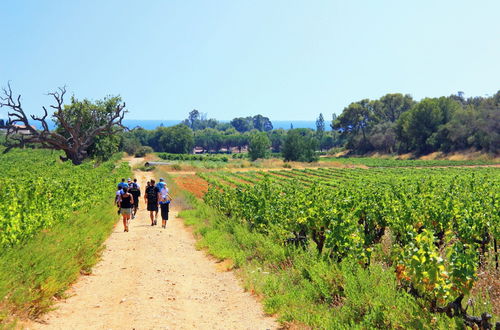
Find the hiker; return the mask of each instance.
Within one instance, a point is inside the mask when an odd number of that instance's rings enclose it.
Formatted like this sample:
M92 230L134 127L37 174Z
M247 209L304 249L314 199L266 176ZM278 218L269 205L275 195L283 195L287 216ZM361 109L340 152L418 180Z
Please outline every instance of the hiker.
M158 205L159 190L155 185L155 180L151 179L148 187L146 187L145 193L144 197L147 204L147 210L150 212L151 226L157 225Z
M160 189L159 196L159 203L161 211L162 223L162 228L166 228L167 220L168 220L169 206L170 202L172 201L172 197L169 195L169 191L166 185L166 184Z
M128 192L129 188L126 187L121 190L123 190L123 194L121 194L119 202L120 207L120 211L123 217L124 231L128 233L129 229L128 226L132 210L132 207L134 203L134 199L132 195Z
M125 178L122 178L120 184L119 182L118 186L120 189L127 187L128 189L128 184L129 183L125 182Z
M160 178L158 184L156 186L160 191L162 188L166 188L166 183L164 182L164 178Z
M115 203L118 208L118 216L120 213L120 207L119 203L121 196L123 193L123 191L120 185L120 183L117 187L117 189L115 197Z
M138 183L137 184L137 179L134 179L134 182L131 182L129 185L129 193L133 195L134 201L132 213L132 218L133 220L136 216L137 211L139 207L140 195L141 197L140 187Z

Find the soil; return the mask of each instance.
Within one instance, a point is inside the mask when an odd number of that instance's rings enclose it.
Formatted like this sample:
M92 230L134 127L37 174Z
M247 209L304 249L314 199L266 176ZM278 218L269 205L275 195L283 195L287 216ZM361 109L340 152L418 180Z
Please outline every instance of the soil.
M130 232L123 232L122 220L118 221L111 235L106 242L101 262L97 264L90 276L82 276L69 291L69 298L56 304L54 311L47 314L38 322L26 326L31 329L212 329L273 329L278 327L276 320L264 314L262 306L255 297L243 290L234 274L223 269L201 251L196 250L193 236L177 216L179 210L174 200L170 213L170 218L166 229L162 229L158 219L158 226L150 226L150 220L142 199L137 218L130 221ZM135 172L142 188L145 186L146 178L144 172ZM132 161L139 163L140 159Z
M208 183L204 180L196 175L192 175L188 174L188 175L173 176L173 179L178 186L182 189L186 190L192 193L196 198L202 198L208 190Z

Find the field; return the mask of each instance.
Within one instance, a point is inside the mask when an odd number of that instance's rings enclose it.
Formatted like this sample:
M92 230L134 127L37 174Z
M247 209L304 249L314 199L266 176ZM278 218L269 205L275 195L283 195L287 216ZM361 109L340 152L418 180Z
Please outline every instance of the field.
M332 157L323 157L319 159L322 162L336 162L340 164L362 165L370 167L425 167L448 166L477 166L499 164L498 160L429 160L423 159L407 160L392 158L381 158L359 157L342 158Z
M9 153L0 155L0 175L2 179L2 189L0 189L0 255L0 295L3 299L0 305L0 324L11 321L14 314L20 317L35 317L49 308L53 302L53 296L62 296L65 289L82 273L89 272L91 267L95 262L103 241L108 235L116 219L116 212L112 202L114 197L115 185L121 177L129 175L130 171L127 164L120 164L117 157L100 165L90 162L77 166L59 161L60 153L44 150L13 150Z
M382 269L389 277L393 276L398 295L404 293L408 304L416 304L420 312L400 322L409 322L416 317L427 318L426 313L431 312L430 322L439 322L443 326L451 326L443 315L455 315L459 319L474 323L470 315L480 316L484 312L492 314L494 320L500 320L500 274L498 268L498 242L500 238L500 171L497 167L476 168L448 167L451 161L404 161L355 159L352 163L375 168L308 168L287 170L213 171L200 171L196 174L211 185L203 199L223 217L214 226L221 230L228 225L230 235L236 235L235 227L243 226L249 235L264 235L270 242L284 247L285 254L306 254L331 269L315 275L329 277L340 269L340 273L315 291L315 298L308 301L316 306L316 312L329 305L339 312L349 304L347 290L341 283L349 276L341 269L352 262L371 272ZM293 272L290 258L279 258L267 264L271 273L281 273L284 267ZM321 322L295 315L289 319L315 327L325 325L325 316ZM381 323L376 326L395 326L398 321L387 319L389 311L380 311ZM486 165L482 162L455 162L450 165ZM239 268L246 263L235 254L236 264ZM368 325L365 316L353 323ZM214 249L210 242L210 237L206 237L208 249ZM275 307L272 312L289 313ZM334 318L327 326L332 326L340 318ZM310 273L309 282L317 282Z

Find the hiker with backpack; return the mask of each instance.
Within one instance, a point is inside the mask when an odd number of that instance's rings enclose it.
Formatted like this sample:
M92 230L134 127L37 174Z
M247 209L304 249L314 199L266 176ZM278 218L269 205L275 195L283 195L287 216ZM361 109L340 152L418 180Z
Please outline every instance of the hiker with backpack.
M124 227L124 231L126 232L130 231L128 227L130 218L132 211L132 207L134 203L134 199L132 195L132 194L129 193L129 188L125 187L126 188L122 188L123 192L120 196L119 202L120 212L122 214Z
M132 218L133 220L136 216L137 211L139 207L139 202L141 194L140 187L138 183L137 184L137 179L133 179L135 180L129 184L129 189L130 195L131 193L134 198L134 202L132 212Z
M123 191L120 185L119 186L118 184L117 189L115 196L115 204L118 208L118 212L117 210L118 215L120 215L120 207L119 203L121 196L123 193Z
M155 185L155 180L151 179L149 183L149 186L146 187L144 198L147 205L147 210L150 212L151 226L153 226L157 224L158 207L159 198L159 194L160 190Z
M166 229L167 220L168 222L169 205L172 200L172 198L169 193L169 191L166 185L166 184L160 189L159 196L159 203L161 211L162 223L162 228ZM161 178L160 181L161 183Z
M125 188L126 187L128 188L129 186L127 182L125 182L125 178L122 178L120 183L118 185L119 189ZM129 181L131 180L129 179L128 179Z

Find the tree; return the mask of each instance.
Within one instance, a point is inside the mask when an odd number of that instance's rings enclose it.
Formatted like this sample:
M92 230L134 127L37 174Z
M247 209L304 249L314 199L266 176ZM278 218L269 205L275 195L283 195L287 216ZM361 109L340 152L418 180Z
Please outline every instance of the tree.
M166 152L171 153L176 153L180 154L191 153L194 146L194 137L193 132L190 128L183 124L179 124L175 126L169 127L163 129L163 134L160 135L158 143L161 149Z
M387 153L393 153L396 148L397 136L396 138L395 124L390 122L383 122L378 124L373 127L370 133L369 140L370 144L377 150Z
M358 102L352 103L346 108L343 111L332 124L333 128L339 130L348 140L347 147L361 151L366 151L370 149L370 146L367 137L370 127L373 122L373 103L367 99L365 99ZM361 131L361 137L359 140L358 136Z
M319 116L316 121L316 135L318 139L318 141L321 141L323 137L325 130L325 122L322 113L320 113Z
M137 138L136 138L131 134L122 134L120 144L120 150L125 152L130 155L134 155L141 146L141 144Z
M3 119L0 119L0 128L4 128L5 127L5 123Z
M418 103L409 111L402 114L397 123L396 131L400 140L405 143L408 150L415 151L420 154L432 152L438 150L445 140L446 132L439 127L450 121L453 113L460 109L460 105L455 101L449 98L442 97L440 98L428 98L424 99Z
M324 134L319 142L320 151L321 150L328 150L334 147L335 145L335 140L332 134Z
M265 117L259 114L252 117L254 118L252 118L253 128L254 128L260 131L271 131L273 128L273 126L271 122L268 117Z
M285 161L300 161L309 162L316 161L318 157L315 151L318 147L318 143L312 132L307 129L292 129L287 132L283 145L282 152Z
M253 121L252 117L238 117L233 119L230 123L237 131L241 133L249 131L253 128Z
M259 158L264 158L268 155L270 146L271 144L269 139L266 133L262 132L257 132L252 134L249 145L249 155L252 161L254 161Z
M44 148L62 150L66 156L60 159L65 160L70 160L76 165L81 164L89 155L89 149L94 143L97 137L117 134L118 128L124 128L122 122L125 112L125 106L120 97L106 97L102 100L92 102L88 100L79 101L72 96L70 105L64 105L65 87L59 89L55 92L48 93L56 102L49 107L55 109L52 117L58 129L51 131L46 120L48 116L48 110L43 106L44 114L41 118L34 115L29 116L32 120L40 123L42 129L38 130L30 124L28 117L23 109L21 102L21 95L14 96L9 83L7 88L3 88L3 94L0 98L0 106L10 108L7 130L7 147L6 152L15 147L22 147L28 144L36 144Z
M119 134L114 134L110 135L105 135L96 137L93 144L89 146L87 151L89 157L103 161L110 159L113 155L119 151L120 141L121 140Z
M189 124L188 126L192 129L194 130L195 128L195 124L199 119L200 118L200 114L198 110L194 109L190 112L189 111L188 119L187 119Z
M216 152L222 147L223 143L223 138L222 133L212 128L207 128L202 130L196 131L195 136L195 146L203 148L204 151L208 151L212 150Z
M382 122L396 122L400 115L405 112L411 109L415 102L409 94L404 95L399 93L392 94L387 94L376 101L373 101L373 112L375 117L377 121Z
M286 133L285 130L281 129L275 129L268 133L269 138L271 142L272 151L276 153L282 152L281 151L281 146L282 148L284 138Z

